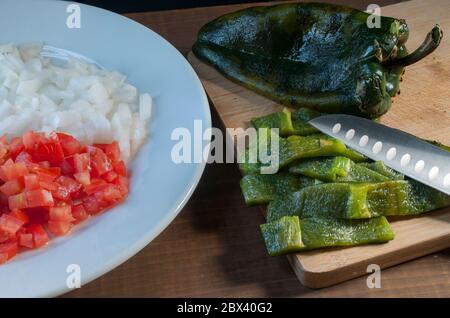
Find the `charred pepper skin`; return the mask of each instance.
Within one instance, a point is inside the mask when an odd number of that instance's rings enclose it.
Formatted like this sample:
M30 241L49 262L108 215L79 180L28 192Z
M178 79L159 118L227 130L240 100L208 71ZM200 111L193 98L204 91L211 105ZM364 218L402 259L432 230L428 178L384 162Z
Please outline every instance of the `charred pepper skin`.
M230 79L283 105L290 107L305 107L327 113L345 113L371 118L378 117L387 112L391 105L391 99L399 92L399 82L406 66L419 60L433 51L439 44L442 37L442 32L438 25L434 28L420 48L409 55L404 45L408 38L409 31L405 21L389 17L381 17L381 28L368 28L367 23L368 13L343 6L319 3L299 3L263 7L254 7L221 16L202 27L199 32L197 41L193 47L193 51L198 58L210 64Z

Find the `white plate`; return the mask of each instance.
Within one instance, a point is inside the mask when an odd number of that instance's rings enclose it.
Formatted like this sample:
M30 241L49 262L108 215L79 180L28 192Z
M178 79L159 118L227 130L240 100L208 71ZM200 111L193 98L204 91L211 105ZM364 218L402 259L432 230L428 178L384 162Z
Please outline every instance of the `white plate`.
M55 296L69 291L66 282L71 273L66 272L73 263L81 269L81 280L84 284L111 270L138 252L159 234L174 218L186 203L196 186L204 169L205 163L175 164L171 159L171 150L176 142L171 140L171 134L174 128L185 127L193 132L194 120L202 120L204 129L211 127L209 107L205 93L197 76L184 57L165 40L147 28L122 16L97 8L81 5L81 29L71 29L66 26L68 2L37 0L1 0L0 5L0 43L15 43L40 42L76 53L93 60L108 69L117 70L129 76L127 80L142 92L149 92L154 98L153 116L150 124L149 139L132 163L131 193L123 204L76 227L70 235L51 241L47 247L35 251L23 253L11 261L0 266L0 297L30 297Z

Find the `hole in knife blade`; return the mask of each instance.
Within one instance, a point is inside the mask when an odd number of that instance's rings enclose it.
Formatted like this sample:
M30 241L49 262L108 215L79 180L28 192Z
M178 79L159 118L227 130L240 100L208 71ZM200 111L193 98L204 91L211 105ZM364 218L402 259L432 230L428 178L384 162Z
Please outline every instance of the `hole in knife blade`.
M437 166L433 166L430 170L428 174L429 179L434 180L438 177L439 173L439 168Z
M332 131L335 135L336 134L341 130L341 124L339 123L337 123L333 126Z
M386 154L386 159L389 161L395 158L396 154L396 149L397 148L393 147L389 149Z
M425 166L425 162L422 160L420 160L416 162L415 167L415 172L419 173L423 170Z
M403 155L400 162L401 166L403 167L409 164L411 160L411 155L407 153Z
M348 130L345 136L345 137L347 140L351 140L354 136L355 134L355 130L353 129L349 129L351 130Z
M449 173L445 175L443 183L444 187L449 187L450 185L450 173Z
M377 141L372 148L372 152L375 154L377 154L382 150L383 144L381 141Z
M366 146L369 140L369 137L367 135L363 135L360 139L359 144L359 146L364 147Z

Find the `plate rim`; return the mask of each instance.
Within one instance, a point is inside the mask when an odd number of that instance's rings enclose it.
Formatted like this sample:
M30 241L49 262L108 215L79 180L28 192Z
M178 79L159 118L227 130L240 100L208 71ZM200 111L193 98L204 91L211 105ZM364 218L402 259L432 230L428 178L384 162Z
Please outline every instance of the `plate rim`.
M47 289L42 288L31 296L24 296L28 297L49 298L67 294L83 287L98 278L109 272L130 259L149 244L164 231L178 215L188 202L200 181L206 166L208 160L203 160L199 163L194 163L196 167L191 179L185 186L185 189L175 203L178 203L175 208L169 209L167 214L150 230L143 235L128 248L124 249L116 256L110 259L105 263L97 267L87 275L82 275L80 288L68 289L63 282L58 288ZM199 91L201 98L199 105L203 115L203 130L211 132L212 124L211 111L208 99L207 94L196 72L185 56L171 43L163 37L145 25L138 22L126 16L98 7L71 1L66 4L76 4L89 10L96 10L114 16L119 19L123 19L127 23L131 23L137 27L144 28L154 36L157 41L161 41L171 49L175 51L174 53L178 56L186 69L193 77L193 83ZM52 5L61 2L54 0L39 0L43 3L47 3ZM210 143L206 142L203 148L204 150L210 152ZM148 138L145 143L149 142Z

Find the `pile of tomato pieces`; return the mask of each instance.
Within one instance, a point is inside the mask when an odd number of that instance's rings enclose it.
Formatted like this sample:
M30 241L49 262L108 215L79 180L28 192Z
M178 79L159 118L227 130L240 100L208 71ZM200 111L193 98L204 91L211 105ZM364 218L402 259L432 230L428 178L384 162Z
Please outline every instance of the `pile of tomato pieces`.
M4 137L0 138L0 264L12 258L22 249L35 249L47 244L49 237L64 235L76 224L121 202L128 194L129 182L125 164L120 158L120 150L117 143L84 146L75 138L66 134L53 132L48 135L31 131L24 134L22 138L12 138L10 142Z

